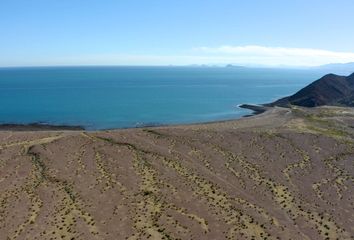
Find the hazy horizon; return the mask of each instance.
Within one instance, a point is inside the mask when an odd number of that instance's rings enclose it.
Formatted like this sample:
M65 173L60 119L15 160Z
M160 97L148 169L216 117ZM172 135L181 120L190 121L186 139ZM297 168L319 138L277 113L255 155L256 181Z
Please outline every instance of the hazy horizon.
M62 64L56 65L24 65L4 66L0 66L0 69L17 68L76 68L103 67L101 68L110 67L187 67L214 68L223 68L228 67L258 69L287 69L308 70L326 67L330 67L334 66L333 69L337 69L338 66L342 66L344 67L348 66L348 68L344 68L350 70L353 65L354 67L354 62L348 62L344 63L332 63L320 65L312 66L306 66L276 65L272 65L250 64L234 64L230 63L220 64L216 63L204 64L186 64L176 65L172 64L158 65L138 64L134 65L133 64L129 65L119 64L94 64L60 65Z

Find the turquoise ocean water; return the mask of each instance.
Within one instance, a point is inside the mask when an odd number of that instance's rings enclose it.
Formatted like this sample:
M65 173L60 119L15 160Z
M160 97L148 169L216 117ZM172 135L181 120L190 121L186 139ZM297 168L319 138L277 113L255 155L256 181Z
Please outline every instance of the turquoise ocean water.
M323 72L308 70L262 69L214 67L47 67L43 68L0 68L0 123L20 123L24 124L38 122L50 124L80 125L90 130L132 127L151 125L191 123L233 119L249 113L249 111L237 108L237 104L248 103L266 103L293 93L306 85L322 76Z

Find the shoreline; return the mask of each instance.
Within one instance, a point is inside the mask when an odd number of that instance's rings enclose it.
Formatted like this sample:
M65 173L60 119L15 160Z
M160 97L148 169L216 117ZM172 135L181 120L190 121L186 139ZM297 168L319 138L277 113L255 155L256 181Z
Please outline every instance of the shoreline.
M240 108L247 109L252 111L252 113L247 115L242 116L244 117L248 117L253 116L264 113L265 112L272 108L264 105L248 104L241 104L237 106Z
M83 236L87 239L95 239L98 235L111 239L122 239L141 234L142 227L150 228L152 219L158 223L152 231L159 233L159 229L169 229L168 234L186 239L223 239L228 237L224 231L230 227L223 219L229 219L249 229L263 229L263 221L248 221L252 219L263 219L265 212L270 213L264 221L275 218L278 222L267 224L266 231L271 233L270 238L287 238L296 239L300 232L311 239L326 239L325 232L313 231L306 226L313 223L312 216L329 211L335 206L341 206L321 223L317 222L312 229L328 229L324 226L338 226L332 230L334 238L349 239L353 232L345 216L351 210L350 199L354 192L351 181L343 181L343 199L335 195L315 194L312 187L321 179L340 179L353 174L352 161L354 154L350 149L354 138L354 109L333 107L305 108L298 109L275 107L253 117L215 123L157 127L151 128L88 132L78 131L0 132L2 168L0 191L12 195L2 206L4 210L3 218L5 226L17 226L23 223L23 215L32 220L25 226L34 230L24 230L21 235L33 239L45 230L49 237L64 235L70 237ZM65 211L71 208L74 201L83 213L70 212L67 216L69 220L73 217L89 216L86 222L73 222L69 227L66 223ZM288 206L284 206L284 200L296 213L305 215L298 226L294 226ZM331 159L340 156L340 161L331 161L331 168L344 169L349 172L328 171L329 167L320 159ZM2 234L12 236L16 228L1 228ZM182 233L170 223L188 226ZM133 219L137 219L137 215L141 216L141 228L137 228ZM86 236L91 226L101 230ZM317 205L318 200L331 203ZM292 164L301 162L305 168ZM336 188L329 187L330 191L336 193ZM248 240L256 235L251 231ZM105 202L104 211L96 211L102 207ZM51 207L63 203L63 207ZM211 211L218 214L202 214ZM254 177L254 172L263 173ZM31 200L32 195L33 191L37 195ZM304 200L301 196L310 196ZM42 226L38 232L36 226ZM71 235L74 230L77 235Z
M131 127L113 128L88 130L83 126L77 125L73 126L69 125L56 125L39 123L19 124L8 123L0 124L0 131L12 131L16 132L29 131L84 131L92 132L105 131L112 131L132 129L154 128L163 127L188 126L193 125L197 125L219 123L223 123L232 121L236 121L242 119L258 115L266 112L273 107L266 107L261 105L245 104L241 104L237 106L237 107L254 111L249 114L243 115L237 118L231 119L210 121L204 122L198 122L182 124L162 124L146 125Z
M0 131L16 131L20 132L25 131L64 131L84 131L85 129L84 127L80 126L60 125L43 124L39 123L21 124L15 124L8 123L4 124L0 124Z

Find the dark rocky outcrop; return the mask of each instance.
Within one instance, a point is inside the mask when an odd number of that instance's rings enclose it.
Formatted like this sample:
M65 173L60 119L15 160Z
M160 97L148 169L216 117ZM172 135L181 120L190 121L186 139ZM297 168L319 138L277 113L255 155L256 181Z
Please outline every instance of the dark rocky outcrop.
M299 91L293 95L280 99L274 102L269 104L265 104L265 106L279 106L286 107L291 105L295 105L307 107L313 107L327 105L350 106L354 106L354 73L347 77L343 76L339 76L334 74L329 74L314 82Z

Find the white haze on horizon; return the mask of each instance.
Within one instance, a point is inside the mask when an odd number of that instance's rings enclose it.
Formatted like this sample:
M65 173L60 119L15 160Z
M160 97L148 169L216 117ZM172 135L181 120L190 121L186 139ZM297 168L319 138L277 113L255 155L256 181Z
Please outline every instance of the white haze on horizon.
M256 45L248 45L244 46L231 46L209 47L203 47L195 48L194 51L209 56L223 56L229 58L234 58L234 62L238 63L242 62L248 64L255 64L273 66L295 66L310 67L336 63L345 63L354 62L354 52L346 52L332 51L320 49L308 48L297 48L275 47L268 47Z
M177 66L192 65L225 65L230 64L244 66L281 67L312 67L335 63L345 63L354 62L354 52L343 52L309 48L266 47L257 45L235 46L225 46L215 47L199 47L183 51L179 54L162 55L146 54L132 54L114 53L92 54L68 56L58 56L38 55L31 58L24 58L18 59L14 57L10 59L0 59L0 67L31 66L101 66L105 65L138 66L164 66L173 65Z

